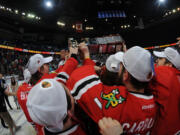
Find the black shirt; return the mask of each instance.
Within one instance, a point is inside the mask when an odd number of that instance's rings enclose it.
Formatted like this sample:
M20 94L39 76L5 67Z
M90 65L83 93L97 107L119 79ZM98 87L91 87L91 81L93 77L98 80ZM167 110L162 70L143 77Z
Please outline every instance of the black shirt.
M0 112L7 112L7 110L4 98L5 94L4 91L5 93L6 88L4 87L5 81L6 80L0 79Z

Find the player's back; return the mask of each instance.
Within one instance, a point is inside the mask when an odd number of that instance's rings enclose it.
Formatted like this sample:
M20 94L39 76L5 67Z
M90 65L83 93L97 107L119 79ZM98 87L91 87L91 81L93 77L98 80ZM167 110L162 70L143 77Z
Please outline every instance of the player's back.
M156 115L157 109L153 95L146 95L137 93L129 92L128 92L126 88L121 86L111 87L106 86L105 88L106 88L102 97L104 99L103 106L103 112L105 116L111 117L120 121L120 122L123 127L124 132L128 134L139 134L144 135L151 131L152 127L153 127Z

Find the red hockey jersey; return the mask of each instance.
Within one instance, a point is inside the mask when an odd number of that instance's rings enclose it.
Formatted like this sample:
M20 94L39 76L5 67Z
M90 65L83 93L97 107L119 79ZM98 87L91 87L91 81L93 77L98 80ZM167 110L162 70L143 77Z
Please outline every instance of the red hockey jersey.
M174 135L179 133L180 135L180 71L174 68L165 66L160 66L156 68L155 67L156 75L154 79L155 83L151 86L154 88L154 92L156 102L159 104L159 111L158 115L157 120L153 129L152 135Z
M95 74L94 67L90 65L85 65L75 70L71 75L67 83L67 87L71 90L71 93L74 97L77 102L83 109L96 123L105 116L107 117L111 117L118 120L122 124L124 131L128 134L148 134L151 130L153 126L155 119L156 112L157 108L154 99L152 95L147 96L142 94L128 92L126 88L122 86L106 86L102 84L98 76Z
M17 98L20 105L28 121L28 122L32 122L31 118L30 118L26 105L27 99L28 93L29 95L30 90L32 87L32 86L24 82L25 83L22 83L21 87L20 85L17 91Z
M20 86L19 87L17 91L17 98L20 105L28 121L29 122L34 125L34 123L31 119L28 112L26 104L28 95L32 87L32 86L28 84L25 82ZM37 124L36 123L34 127L37 132L37 135L44 135L44 134L42 126L41 126Z
M46 79L51 79L53 78L60 82L64 84L66 84L66 82L69 78L69 77L73 71L77 68L78 63L76 59L72 58L69 58L63 66L60 67L55 71L59 73L56 73L46 74L42 76L40 80L39 79L38 84L41 80ZM57 133L57 135L85 135L85 133L79 125L75 125L77 126L73 126L72 128L67 129L67 130L60 133ZM88 64L92 64L91 61L88 60L84 63Z

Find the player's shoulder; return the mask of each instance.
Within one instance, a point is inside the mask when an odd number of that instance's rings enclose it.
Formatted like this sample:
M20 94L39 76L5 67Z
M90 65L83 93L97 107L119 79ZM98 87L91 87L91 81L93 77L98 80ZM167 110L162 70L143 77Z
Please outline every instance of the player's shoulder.
M175 75L174 68L166 66L159 66L155 68L156 75L162 75L162 74L170 76Z
M94 69L94 66L90 65L84 65L86 66L82 66L74 70L71 75L71 79L72 77L78 79L79 79L90 76L92 75L97 76Z
M107 95L108 94L112 95L116 95L117 97L122 96L125 98L127 97L127 91L126 87L122 86L111 86L103 85L102 90L103 93Z

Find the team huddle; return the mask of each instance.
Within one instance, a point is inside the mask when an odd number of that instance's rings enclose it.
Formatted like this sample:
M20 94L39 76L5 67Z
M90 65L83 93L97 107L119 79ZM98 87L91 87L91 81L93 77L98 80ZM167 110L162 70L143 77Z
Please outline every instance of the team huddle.
M53 59L52 57L44 57L40 54L36 54L31 56L27 64L27 68L24 72L24 77L25 81L19 88L17 92L18 101L28 121L33 125L37 132L37 135L84 135L89 134L93 135L97 134L110 135L127 134L133 135L137 134L144 135L176 135L180 134L180 105L180 55L176 49L168 47L161 52L154 51L153 53L157 58L155 63L152 55L149 51L137 46L131 48L124 52L118 52L115 54L109 56L104 66L102 67L97 67L94 61L90 59L90 53L85 43L81 43L78 47L70 47L68 57L59 65L58 69L50 73L49 72L49 64Z

